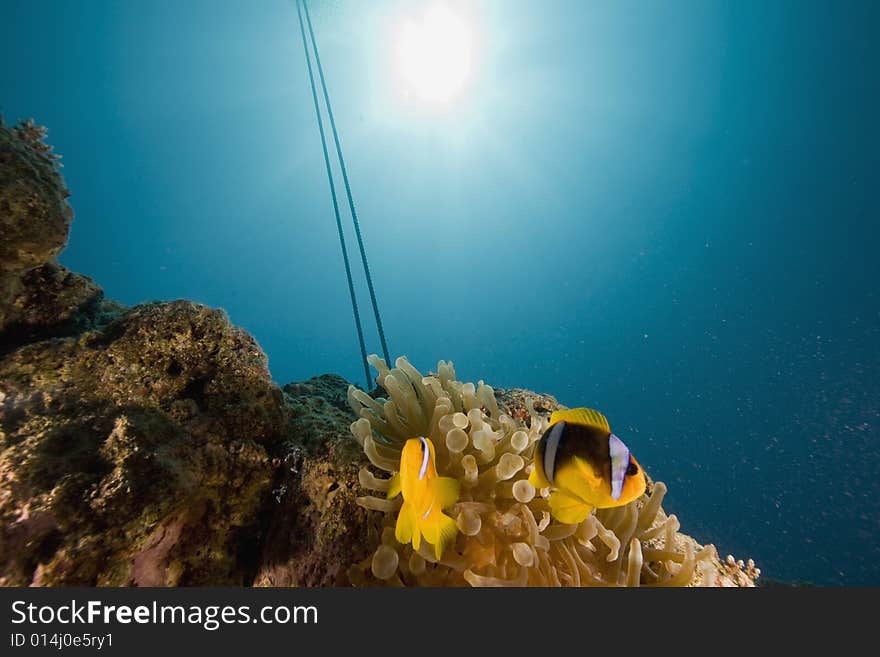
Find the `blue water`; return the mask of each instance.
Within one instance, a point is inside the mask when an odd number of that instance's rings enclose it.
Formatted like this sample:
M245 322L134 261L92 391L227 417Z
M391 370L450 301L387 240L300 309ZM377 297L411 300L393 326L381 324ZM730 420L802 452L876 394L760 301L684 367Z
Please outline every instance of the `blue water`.
M419 3L315 2L310 5L392 355L405 354L423 371L452 358L461 378L549 392L566 404L599 407L653 476L669 483L668 509L678 514L685 531L740 558L753 557L768 577L825 584L880 584L878 453L880 391L878 223L880 83L876 35L880 4L873 2L558 1L450 3L465 16L476 38L472 77L461 98L437 109L401 97L394 71L393 26ZM62 264L96 278L109 296L128 304L186 297L220 308L258 339L280 384L332 371L362 384L363 376L293 2L1 2L0 7L0 110L8 121L32 116L50 128L49 141L61 152L76 218ZM362 316L370 320L368 297L355 257ZM374 325L366 322L368 349L380 350Z

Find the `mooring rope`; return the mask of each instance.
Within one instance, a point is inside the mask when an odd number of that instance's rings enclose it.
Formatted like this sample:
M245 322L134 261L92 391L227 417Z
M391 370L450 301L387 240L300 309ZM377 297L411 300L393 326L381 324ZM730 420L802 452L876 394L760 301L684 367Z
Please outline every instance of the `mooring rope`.
M331 169L325 134L322 122L316 88L299 0L297 0L297 9L305 55L307 63L317 121L320 134L328 179L332 197L335 216L340 243L343 256L353 312L355 320L367 387L366 390L372 390L372 385L361 323L352 279L350 266L339 210L337 197Z
M382 349L386 363L391 364L385 336L363 241L342 151L329 96L313 28L306 0L302 0L322 89L342 175L361 257Z

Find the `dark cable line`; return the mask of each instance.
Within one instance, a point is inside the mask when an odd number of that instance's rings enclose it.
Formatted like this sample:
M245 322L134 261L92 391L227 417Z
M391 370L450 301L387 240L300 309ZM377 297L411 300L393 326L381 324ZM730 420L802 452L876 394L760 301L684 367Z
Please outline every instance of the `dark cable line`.
M372 385L361 323L352 279L350 266L340 216L338 203L331 168L324 129L322 122L314 77L309 53L300 4L298 0L297 5L298 16L310 80L311 88L322 145L324 158L333 202L335 216L351 300L357 331L367 386L366 390L372 389Z
M388 365L392 365L381 320L373 284L357 216L338 134L326 84L323 70L306 0L302 0L322 89L342 175L359 248L377 327L385 360Z

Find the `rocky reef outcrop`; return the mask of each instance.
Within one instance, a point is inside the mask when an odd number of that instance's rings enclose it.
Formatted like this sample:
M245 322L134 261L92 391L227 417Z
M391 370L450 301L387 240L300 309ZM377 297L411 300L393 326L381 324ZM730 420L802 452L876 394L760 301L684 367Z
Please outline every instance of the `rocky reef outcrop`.
M43 141L46 132L31 121L9 128L0 120L0 515L0 585L190 585L335 586L389 583L358 575L385 538L376 512L362 506L369 460L351 432L356 421L346 380L331 374L280 387L270 379L266 356L252 337L232 324L223 311L182 300L126 307L107 299L96 282L61 266L55 259L66 243L72 214L56 157ZM758 571L732 559L719 561L714 550L704 558L701 581L713 585L752 586ZM497 403L515 422L526 421L532 412L549 412L558 406L554 398L524 390L498 391ZM703 550L691 537L675 534L681 552Z
M10 129L0 125L0 223L4 231L0 260L4 294L0 302L0 585L122 585L245 584L252 579L260 553L264 510L276 468L273 458L288 425L281 392L269 376L266 357L251 336L231 324L223 312L185 301L146 304L129 309L104 299L101 289L87 277L70 272L53 260L65 243L72 214L56 160L42 141L44 131L29 122Z
M4 584L105 584L109 585L242 584L249 580L258 554L263 494L270 488L274 470L270 455L281 439L285 422L280 390L271 382L263 353L250 336L230 324L224 313L184 301L140 306L124 313L102 330L23 346L0 360L0 552L0 573Z
M4 238L0 245L0 273L19 273L41 265L59 254L66 243L73 212L66 200L70 195L58 171L58 157L44 141L46 130L30 121L22 122L9 129L0 118L0 229Z
M102 290L88 277L70 271L56 262L56 258L66 244L73 212L66 200L70 194L59 172L59 158L43 140L47 131L30 120L8 128L0 116L0 354L29 341L60 335L72 335L106 321L122 307L104 300Z
M269 522L260 565L253 584L259 586L344 586L349 584L347 569L353 561L365 558L369 554L368 513L355 503L359 492L358 472L363 463L362 452L351 436L349 428L355 417L346 400L348 382L336 375L324 375L299 383L284 386L285 405L290 415L290 430L284 440L282 465L278 473L272 508L268 511Z

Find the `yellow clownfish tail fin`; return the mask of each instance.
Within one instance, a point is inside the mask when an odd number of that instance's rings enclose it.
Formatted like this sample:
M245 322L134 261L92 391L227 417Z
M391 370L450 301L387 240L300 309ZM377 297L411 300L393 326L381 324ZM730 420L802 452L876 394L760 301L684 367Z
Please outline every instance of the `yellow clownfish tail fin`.
M437 477L429 482L430 491L435 501L436 508L441 509L447 508L458 502L460 491L460 484L458 480L450 477Z
M426 541L433 544L435 557L439 562L444 552L454 541L457 535L458 529L454 520L441 512L435 511L428 516L424 521L424 533Z
M411 504L405 500L398 513L395 529L395 537L400 543L405 544L410 542L412 538L414 527L414 519Z
M577 424L591 427L611 433L610 426L606 417L601 413L593 409L585 408L574 408L576 409L560 410L554 411L551 415L549 426L561 421L571 424Z
M584 521L593 509L593 507L577 497L563 490L554 490L551 494L548 500L551 514L558 522L565 524L578 524Z
M439 527L439 539L435 544L435 557L440 560L445 549L454 542L458 531L457 526L454 520L444 514L440 514Z
M416 551L420 545L421 533L417 525L417 520L414 507L405 500L399 511L395 528L395 537L398 542L402 544L412 543Z
M401 484L401 478L399 473L394 473L389 481L389 488L386 495L387 499L391 499L395 497L400 494L402 489Z

